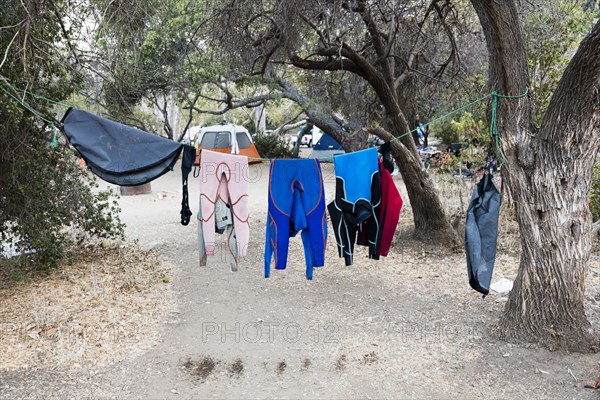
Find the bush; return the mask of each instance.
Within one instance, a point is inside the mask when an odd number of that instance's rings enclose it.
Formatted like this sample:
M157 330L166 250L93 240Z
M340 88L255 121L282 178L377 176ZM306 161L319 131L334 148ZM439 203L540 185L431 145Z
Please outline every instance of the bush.
M19 104L5 92L14 90L0 80L0 121L0 244L13 243L17 251L28 254L16 260L10 260L16 263L27 263L39 269L46 269L53 266L65 256L69 245L85 237L117 238L123 236L123 226L118 217L119 208L112 193L98 191L95 179L83 174L71 149L64 143L55 148L50 147L52 131L45 122ZM0 36L0 54L6 55L2 76L15 87L32 88L37 93L51 99L63 100L80 87L81 80L59 55L64 47L60 39L60 26L49 3L40 2L39 6L27 11L18 0L6 0L0 17L0 26L14 26L24 20L30 21L30 35L14 41L10 51L5 51L11 42L12 34ZM23 97L27 104L48 120L59 113L54 112L47 102L28 95ZM37 40L28 41L33 37Z
M55 149L48 147L49 139L44 131L36 127L34 122L24 114L20 129L10 130L7 124L0 122L0 129L3 139L0 145L0 168L5 172L0 179L0 242L14 241L17 250L21 252L31 252L26 258L43 270L53 266L65 256L65 251L74 241L88 237L112 238L123 237L123 227L118 218L119 208L114 197L110 191L98 191L95 177L84 175L78 164L77 159L66 144L60 145ZM18 123L12 116L1 113L2 121L10 121ZM21 145L25 141L27 146Z
M487 130L487 124L483 120L478 118L469 112L463 112L458 119L444 119L433 124L430 128L432 134L440 139L442 143L447 144L458 142L471 142L476 141L480 144L484 144L489 141L489 134Z
M256 135L253 139L258 152L262 158L293 158L292 152L286 140L279 136L262 134L260 135Z

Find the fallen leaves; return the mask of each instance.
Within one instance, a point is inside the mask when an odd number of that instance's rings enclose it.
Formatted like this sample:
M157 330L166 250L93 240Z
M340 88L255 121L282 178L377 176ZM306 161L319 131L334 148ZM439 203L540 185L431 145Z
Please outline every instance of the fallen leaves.
M0 360L0 369L13 369L30 365L52 365L76 362L102 365L149 348L157 341L159 323L167 312L175 307L169 277L173 275L170 266L152 253L143 252L135 245L115 244L111 246L90 246L77 250L71 263L61 265L47 276L33 276L30 283L14 285L0 291L0 353L4 355Z

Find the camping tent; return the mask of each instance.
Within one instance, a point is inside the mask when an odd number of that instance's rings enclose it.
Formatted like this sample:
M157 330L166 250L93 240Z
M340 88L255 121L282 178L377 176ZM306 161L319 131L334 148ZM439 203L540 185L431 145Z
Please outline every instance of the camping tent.
M327 162L332 162L334 155L341 154L345 153L345 151L339 142L338 142L332 137L328 134L324 132L318 142L314 146L310 158L317 158L322 161Z
M230 124L221 124L202 128L200 127L194 127L190 128L190 135L195 138L195 146L198 151L194 165L199 165L200 155L200 150L204 148L223 153L244 155L250 158L248 163L256 163L261 161L256 158L261 158L248 131L242 126Z

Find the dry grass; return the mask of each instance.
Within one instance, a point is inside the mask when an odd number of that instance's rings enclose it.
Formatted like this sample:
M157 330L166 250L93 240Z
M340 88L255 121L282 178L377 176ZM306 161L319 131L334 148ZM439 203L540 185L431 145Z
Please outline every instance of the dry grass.
M63 264L46 276L34 276L26 283L0 284L0 353L0 369L11 369L36 366L55 366L63 364L85 364L104 365L119 361L129 355L137 354L151 347L158 340L159 324L167 312L174 309L174 299L169 278L172 274L171 268L151 253L143 253L134 245L114 245L107 246L90 246L77 252L71 265Z

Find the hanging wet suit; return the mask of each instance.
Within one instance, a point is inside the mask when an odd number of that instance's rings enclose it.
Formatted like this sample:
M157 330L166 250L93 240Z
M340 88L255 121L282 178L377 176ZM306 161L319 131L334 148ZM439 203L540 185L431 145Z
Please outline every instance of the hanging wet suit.
M172 170L183 148L183 144L95 115L72 107L67 110L62 120L63 125L62 129L69 141L85 161L89 169L96 175L107 182L122 186L133 186L147 183Z
M248 182L248 158L244 156L226 154L203 149L201 153L200 168L200 205L198 215L198 233L200 266L206 265L206 256L214 256L216 252L215 235L215 227L227 231L227 248L230 255L231 270L236 271L239 259L247 256L249 237Z
M334 157L334 168L336 176L336 188L335 199L327 207L329 211L337 243L339 256L344 258L347 266L352 265L353 261L354 245L357 241L357 236L361 237L364 231L364 239L360 239L360 243L367 244L369 248L369 258L378 258L378 251L380 244L380 224L379 219L381 203L381 193L378 158L376 147Z
M289 240L300 231L305 254L306 272L307 279L311 280L313 276L313 267L323 267L327 234L327 228L324 197L325 198L321 167L318 159L304 159L300 160L271 160L268 206L268 215L266 223L266 238L264 264L266 279L270 276L272 258L275 258L275 269L285 269L287 261Z
M387 256L390 249L398 223L403 201L390 173L384 165L383 159L378 159L379 168L381 195L381 206L377 208L379 225L379 245L375 253L373 253L371 258L379 260L379 256ZM367 230L363 229L357 240L357 244L368 246Z
M465 243L469 283L472 288L485 296L489 293L489 289L492 277L495 259L500 205L500 193L495 185L492 173L486 173L477 184L474 189L467 211L465 238Z

